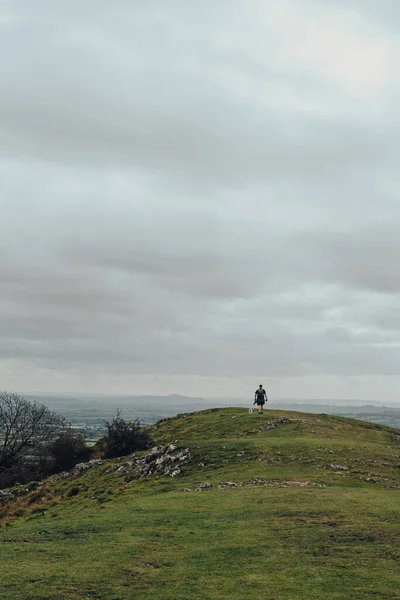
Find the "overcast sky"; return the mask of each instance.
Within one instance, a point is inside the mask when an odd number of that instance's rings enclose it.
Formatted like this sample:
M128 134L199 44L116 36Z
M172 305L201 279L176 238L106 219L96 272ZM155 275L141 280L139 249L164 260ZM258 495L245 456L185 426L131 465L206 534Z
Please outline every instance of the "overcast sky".
M0 388L23 393L31 390L248 397L261 382L273 398L358 398L394 402L400 398L400 207L399 37L400 2L390 0L55 0L0 0Z

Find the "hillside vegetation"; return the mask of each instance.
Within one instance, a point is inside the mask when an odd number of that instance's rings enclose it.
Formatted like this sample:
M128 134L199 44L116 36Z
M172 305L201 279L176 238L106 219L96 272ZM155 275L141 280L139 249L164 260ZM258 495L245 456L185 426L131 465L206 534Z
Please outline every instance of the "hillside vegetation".
M400 598L400 523L398 517L400 494L400 430L340 417L270 410L261 415L236 408L207 410L166 419L148 428L158 447L123 459L96 460L27 488L17 487L0 495L0 596L2 600L134 599L170 600L245 599L282 600Z

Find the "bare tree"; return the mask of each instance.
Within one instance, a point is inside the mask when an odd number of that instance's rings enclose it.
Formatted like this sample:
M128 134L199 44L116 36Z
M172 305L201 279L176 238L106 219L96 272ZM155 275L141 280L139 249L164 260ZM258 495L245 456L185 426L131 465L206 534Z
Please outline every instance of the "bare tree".
M28 461L34 456L40 456L40 452L55 438L64 424L63 419L49 409L45 405L29 401L17 394L5 392L0 392L0 484L9 483L18 478L25 469Z

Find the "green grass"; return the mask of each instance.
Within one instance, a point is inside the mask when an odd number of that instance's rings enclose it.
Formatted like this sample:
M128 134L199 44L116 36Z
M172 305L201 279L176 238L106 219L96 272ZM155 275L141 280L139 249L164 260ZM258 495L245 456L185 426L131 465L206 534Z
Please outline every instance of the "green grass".
M114 471L106 473L113 461L92 469L75 478L52 478L41 491L28 493L3 510L3 526L0 530L1 600L136 599L169 600L248 599L283 600L400 598L400 526L398 515L400 492L400 431L337 417L267 410L263 416L249 414L243 409L226 409L201 412L160 422L151 433L160 444L178 440L178 448L190 447L191 457L177 477L151 477L133 481ZM202 482L210 482L214 487L197 493L194 489ZM239 484L235 487L217 487L228 480ZM336 471L330 465L346 466L348 470ZM267 485L250 483L256 477ZM264 429L266 422L277 425Z

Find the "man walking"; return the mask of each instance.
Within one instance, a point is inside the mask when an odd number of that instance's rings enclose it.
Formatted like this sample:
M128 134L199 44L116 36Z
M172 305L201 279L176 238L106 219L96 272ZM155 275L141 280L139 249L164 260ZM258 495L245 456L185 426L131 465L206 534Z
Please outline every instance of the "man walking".
M262 385L260 385L258 389L255 391L255 395L254 404L257 404L258 409L258 413L261 414L263 413L263 408L264 404L268 401L267 395L265 390L264 390Z

